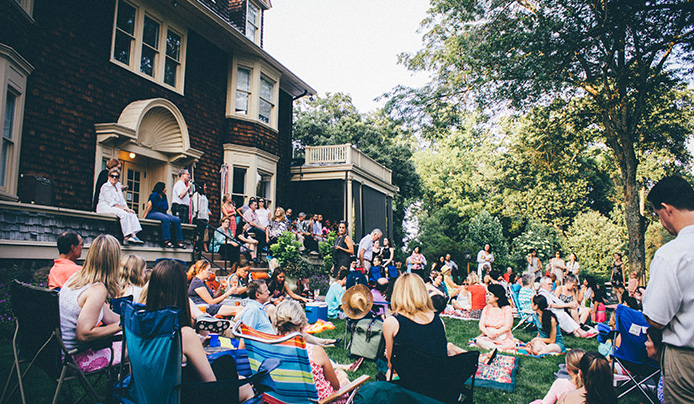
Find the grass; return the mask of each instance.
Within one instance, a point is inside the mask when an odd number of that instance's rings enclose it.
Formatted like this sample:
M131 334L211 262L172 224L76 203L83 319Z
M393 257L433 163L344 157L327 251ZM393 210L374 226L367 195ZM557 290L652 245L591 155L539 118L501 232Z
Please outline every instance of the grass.
M554 379L553 373L558 369L558 364L564 362L564 356L552 356L541 359L522 356L516 378L516 390L508 393L497 390L481 388L475 388L475 403L528 403L543 396L549 389ZM26 383L27 402L34 403L42 403L51 401L55 385L40 370L32 370L29 377L32 382ZM465 349L476 349L467 347L467 341L478 335L477 322L452 319L443 319L446 325L448 340ZM0 382L4 384L13 362L11 342L3 338L0 342ZM586 350L597 350L597 341L593 339L582 339L565 335L564 340L567 348L582 348ZM338 347L325 349L329 356L336 362L346 364L352 362L341 343ZM363 374L367 374L373 377L377 372L375 361L364 361L359 371L348 374L352 380ZM333 322L337 328L317 334L323 338L343 338L345 322L338 320ZM517 330L513 335L521 340L527 341L534 337L533 333L521 330ZM636 393L632 393L619 403L639 403L643 401L641 396ZM96 387L100 394L106 395L107 389L105 382ZM61 403L70 403L70 399L66 397L61 397ZM18 394L15 394L12 402L19 403ZM79 395L80 388L76 386L75 395Z

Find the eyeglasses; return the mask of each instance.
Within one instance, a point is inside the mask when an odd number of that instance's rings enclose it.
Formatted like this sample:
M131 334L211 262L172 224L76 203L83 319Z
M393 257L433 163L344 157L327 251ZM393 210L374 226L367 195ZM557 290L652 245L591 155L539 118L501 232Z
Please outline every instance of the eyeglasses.
M118 178L121 176L118 174L112 174L108 176L111 178Z

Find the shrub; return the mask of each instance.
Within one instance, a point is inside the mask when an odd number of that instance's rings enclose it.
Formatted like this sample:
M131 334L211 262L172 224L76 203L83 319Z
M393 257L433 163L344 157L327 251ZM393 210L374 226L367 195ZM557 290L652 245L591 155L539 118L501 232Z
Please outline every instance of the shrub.
M473 257L476 257L477 251L482 250L485 244L490 244L494 258L493 268L504 268L508 263L508 244L506 239L503 234L503 228L499 219L490 215L485 209L470 220L467 230L467 235L464 244L472 246Z
M526 271L528 265L526 259L530 252L533 248L537 251L537 255L544 267L548 263L550 258L554 257L556 250L562 251L563 255L568 255L564 247L565 241L557 229L535 221L531 221L526 224L524 232L513 240L510 258L513 267L517 273Z
M609 279L613 253L626 251L627 243L626 228L617 224L605 216L594 210L577 215L566 233L567 245L578 257L582 273L592 274L597 278L603 280Z

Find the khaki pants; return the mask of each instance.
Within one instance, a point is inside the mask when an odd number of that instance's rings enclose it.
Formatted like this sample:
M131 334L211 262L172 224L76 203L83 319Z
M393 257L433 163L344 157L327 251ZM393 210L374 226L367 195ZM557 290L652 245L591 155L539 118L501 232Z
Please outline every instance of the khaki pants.
M661 368L663 375L664 398L666 403L694 403L694 350L690 349L676 347L669 345L665 345L661 359Z

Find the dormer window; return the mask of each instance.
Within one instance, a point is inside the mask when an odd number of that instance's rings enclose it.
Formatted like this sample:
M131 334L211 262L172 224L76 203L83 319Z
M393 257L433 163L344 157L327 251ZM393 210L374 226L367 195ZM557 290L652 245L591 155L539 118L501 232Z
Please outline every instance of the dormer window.
M270 128L277 129L277 110L276 105L279 94L279 84L280 74L269 66L258 59L241 56L237 56L233 58L230 68L229 93L227 104L227 117L239 118L262 123Z
M246 22L246 30L245 34L248 39L259 45L260 43L260 38L261 16L262 16L260 8L258 7L249 0L247 3Z

